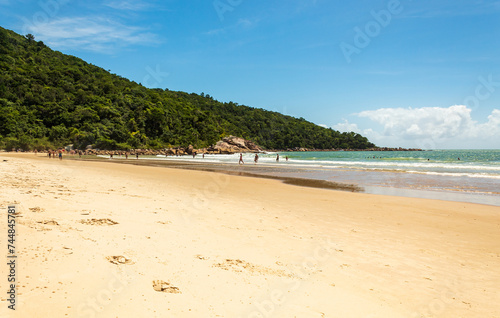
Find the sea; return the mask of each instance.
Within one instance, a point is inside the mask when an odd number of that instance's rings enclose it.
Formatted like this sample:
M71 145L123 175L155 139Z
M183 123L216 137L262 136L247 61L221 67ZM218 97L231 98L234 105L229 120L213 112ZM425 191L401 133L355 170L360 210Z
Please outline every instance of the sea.
M192 156L176 157L159 156L141 158L153 160L190 162L204 168L214 168L214 170L238 171L251 174L278 177L289 177L325 181L355 186L359 191L368 193L414 197L476 203L500 206L500 150L430 150L426 151L340 151L318 152L271 152L259 154L258 164L254 163L255 154L243 154L244 164L239 164L239 154L229 155L198 155L194 158ZM279 154L279 161L276 160Z

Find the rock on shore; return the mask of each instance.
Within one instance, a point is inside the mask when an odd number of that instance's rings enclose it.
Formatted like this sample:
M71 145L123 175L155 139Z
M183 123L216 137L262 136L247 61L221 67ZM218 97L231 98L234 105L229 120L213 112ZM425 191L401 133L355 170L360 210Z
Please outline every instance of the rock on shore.
M188 155L207 154L223 154L246 153L257 153L265 151L253 142L240 137L232 136L225 137L214 145L207 148L196 149L192 144L187 147L175 147L156 150L150 149L109 150L105 150L93 149L89 146L83 153L87 155L123 155L127 154L132 155L144 155L153 156L157 155L176 156ZM289 149L267 149L266 151L284 152L287 151L291 152L328 151L424 151L421 149L409 148L397 148L381 147L365 149L317 149L297 147ZM78 153L78 150L71 150L72 153Z
M219 140L215 146L208 148L208 152L214 152L218 153L227 154L245 152L261 152L262 150L261 148L251 141L244 139L240 137L231 136L223 138L220 142Z
M86 149L85 154L90 155L123 155L127 153L131 155L165 155L169 156L201 154L222 154L245 153L251 152L255 153L263 151L260 147L253 142L240 137L230 136L224 138L208 148L195 149L193 145L189 145L188 147L181 147L167 148L159 150L147 149L130 149L126 151L124 150L108 150Z

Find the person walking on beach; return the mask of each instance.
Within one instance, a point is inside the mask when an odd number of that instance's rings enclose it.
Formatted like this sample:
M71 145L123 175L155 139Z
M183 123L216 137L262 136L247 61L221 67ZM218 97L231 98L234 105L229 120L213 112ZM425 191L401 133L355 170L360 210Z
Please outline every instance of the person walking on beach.
M276 162L279 162L279 154L277 154Z
M62 150L60 150L58 151L59 155L59 159L62 160Z
M244 164L243 157L242 159L242 155L240 152L239 164Z
M136 159L139 159L139 155L140 154L136 153Z
M255 164L257 164L259 158L258 154L255 154L254 163Z
M125 158L128 159L128 152L125 152Z

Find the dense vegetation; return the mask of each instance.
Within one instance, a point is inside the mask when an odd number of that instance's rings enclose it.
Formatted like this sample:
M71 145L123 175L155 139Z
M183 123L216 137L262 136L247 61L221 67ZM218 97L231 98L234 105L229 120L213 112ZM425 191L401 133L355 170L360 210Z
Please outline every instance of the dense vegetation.
M222 103L209 96L159 89L148 89L139 84L108 72L81 59L54 51L31 36L22 36L0 27L0 148L44 149L73 144L77 148L84 149L88 144L101 149L158 148L193 145L198 148L209 146L225 136L233 135L252 140L264 148L282 149L300 147L324 149L333 148L350 148L363 149L374 146L365 137L354 133L344 133L320 127L303 119L298 119L274 112L238 105L232 102Z

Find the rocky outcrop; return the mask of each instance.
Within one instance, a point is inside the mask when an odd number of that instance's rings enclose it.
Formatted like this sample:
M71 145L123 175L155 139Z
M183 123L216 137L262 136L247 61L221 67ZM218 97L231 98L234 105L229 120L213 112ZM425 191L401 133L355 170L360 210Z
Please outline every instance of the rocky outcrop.
M186 148L181 147L167 148L158 150L146 149L112 150L105 150L93 149L90 147L83 151L83 154L88 155L104 155L108 156L115 155L122 156L126 155L133 156L139 155L152 156L158 155L173 156L212 154L256 153L263 152L262 148L250 141L240 137L230 136L224 138L215 144L207 148L195 149L191 144ZM279 152L283 151L294 152L325 151L412 151L424 151L426 150L411 148L390 148L386 147L363 149L315 149L296 147L297 148L283 149L268 149L265 151ZM67 153L74 155L79 153L79 150L72 150ZM41 151L46 153L48 151Z
M153 156L157 155L176 156L210 154L223 154L244 153L251 152L255 153L263 151L260 147L254 143L241 137L230 136L224 138L215 144L207 148L196 149L192 144L185 148L181 147L167 148L158 150L146 149L113 150L105 150L93 149L89 146L84 152L85 155L105 155L109 156L114 155L123 155L127 154L132 156L139 155ZM78 151L71 151L77 155Z
M207 149L210 152L214 152L224 154L238 153L255 152L261 152L262 150L261 148L251 141L244 139L240 137L230 136L224 138L216 143L217 144Z
M196 152L193 146L191 145L189 145L185 150L186 153L190 155L191 155L195 152Z
M176 156L191 155L214 154L254 153L263 152L262 148L257 145L253 142L240 137L230 136L224 138L208 148L195 149L192 144L185 148L181 147L167 148L158 150L146 149L130 149L126 151L112 150L103 150L93 149L89 147L83 152L87 155L123 155L127 154L132 156L137 155L143 155L152 156L157 155ZM383 147L364 149L315 149L296 147L297 148L268 150L266 151L293 151L297 152L316 151L423 151L422 149L393 148ZM79 151L71 150L71 152L76 153Z

